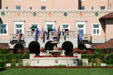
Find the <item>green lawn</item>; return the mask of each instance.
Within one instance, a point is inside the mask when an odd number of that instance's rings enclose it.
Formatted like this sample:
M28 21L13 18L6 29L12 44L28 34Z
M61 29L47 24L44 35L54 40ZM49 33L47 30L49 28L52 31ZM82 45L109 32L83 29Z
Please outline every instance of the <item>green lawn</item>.
M98 68L90 69L84 69L86 68L82 69L76 69L72 68L74 69L68 68L69 69L65 68L60 68L62 69L56 68L16 68L14 69L8 69L0 72L0 75L113 75L113 69L108 69L106 68L102 69L104 68L99 69L101 68L97 69Z

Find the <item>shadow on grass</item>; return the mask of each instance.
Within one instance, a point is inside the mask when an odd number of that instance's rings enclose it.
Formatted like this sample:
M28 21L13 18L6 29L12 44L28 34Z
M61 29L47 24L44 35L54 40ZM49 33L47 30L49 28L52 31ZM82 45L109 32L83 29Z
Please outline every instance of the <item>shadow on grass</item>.
M6 68L0 68L0 72L6 70Z

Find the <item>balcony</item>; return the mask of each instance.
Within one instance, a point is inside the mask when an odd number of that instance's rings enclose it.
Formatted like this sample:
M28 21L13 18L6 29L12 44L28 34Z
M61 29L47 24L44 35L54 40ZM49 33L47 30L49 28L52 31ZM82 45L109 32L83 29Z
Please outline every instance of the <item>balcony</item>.
M77 42L77 39L78 39L78 34L77 31L67 31L66 34L65 34L61 31L60 40L64 40L64 37L66 35L67 41L71 40L72 41L73 39L76 39ZM25 34L23 34L21 40L22 43L25 43L26 42L26 43L31 40L33 40L34 39L34 34L35 34L35 32L31 32L31 31L25 31ZM84 34L84 35L82 35L82 40L85 44L88 44L92 42L92 38L90 34ZM15 44L19 42L17 41L17 34L12 34L10 39L10 43ZM58 37L57 34L56 35L53 35L53 31L50 31L50 33L49 33L49 40L48 41L50 40L53 40L54 37ZM44 33L40 32L40 34L39 34L39 40L41 40L41 39L43 35L42 35ZM45 38L47 38L47 32L45 33ZM29 40L28 41L25 41L26 38L29 38ZM71 40L72 39L72 40Z

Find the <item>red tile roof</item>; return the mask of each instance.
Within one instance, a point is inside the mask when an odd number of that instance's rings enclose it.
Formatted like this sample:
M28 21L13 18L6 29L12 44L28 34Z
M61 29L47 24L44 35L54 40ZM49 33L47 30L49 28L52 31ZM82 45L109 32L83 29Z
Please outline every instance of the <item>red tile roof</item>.
M109 19L113 18L113 12L108 14L107 14L104 16L99 19Z
M7 50L9 48L8 43L0 43L0 49L6 48Z
M98 44L92 46L93 49L98 49L96 48L101 49L113 49L113 39L111 40L110 40L104 43Z

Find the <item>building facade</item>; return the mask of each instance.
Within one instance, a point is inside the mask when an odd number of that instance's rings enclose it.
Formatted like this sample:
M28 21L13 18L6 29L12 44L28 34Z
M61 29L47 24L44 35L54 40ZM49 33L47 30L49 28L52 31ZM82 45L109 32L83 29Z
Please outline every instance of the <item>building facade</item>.
M64 29L68 29L70 31L76 31L75 35L81 31L82 31L82 34L86 34L91 35L92 39L92 43L104 43L104 42L113 38L113 36L111 35L113 32L112 30L113 26L112 24L108 25L107 24L105 29L99 19L105 15L113 12L113 0L59 0L61 1L57 0L0 0L1 5L0 8L1 8L0 13L1 13L0 16L1 17L0 22L1 22L0 27L0 43L10 43L10 41L13 35L16 34L21 31L23 33L21 34L27 35L31 34L32 30L31 28L34 26L38 27L40 31L41 31L43 27L46 32L49 26L58 29L59 26L60 28L60 30L63 31ZM74 41L78 42L77 41L77 35ZM71 39L70 40L74 39L74 37ZM30 40L29 39L25 39L28 40ZM77 46L76 44L75 48ZM111 19L110 22L112 21ZM28 36L26 37L28 38Z

